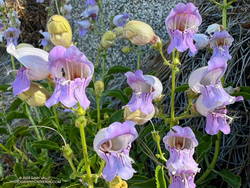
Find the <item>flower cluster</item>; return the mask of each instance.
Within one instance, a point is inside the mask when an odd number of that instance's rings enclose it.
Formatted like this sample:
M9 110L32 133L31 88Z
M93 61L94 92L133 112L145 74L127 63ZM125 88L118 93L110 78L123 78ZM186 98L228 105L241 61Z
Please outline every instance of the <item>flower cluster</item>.
M79 35L82 36L86 35L90 29L91 27L91 23L92 21L96 21L98 17L99 9L99 8L95 0L88 0L85 2L86 8L86 9L82 12L81 17L85 18L81 21L78 21L79 31Z
M17 45L17 42L21 33L20 29L20 25L21 23L18 17L18 13L16 11L12 10L7 14L6 20L1 20L0 29L0 40L1 42L3 37L6 40L7 44L7 46L12 43L15 45Z
M234 97L229 95L225 90L222 85L221 80L225 73L227 68L227 61L231 59L231 56L229 52L229 49L233 41L232 36L225 30L220 30L221 27L217 27L214 33L211 31L211 26L206 30L213 34L209 37L205 35L208 39L207 44L202 46L208 46L213 49L213 54L208 62L208 66L202 67L192 72L189 78L189 85L192 90L197 93L201 94L198 98L196 102L196 110L202 115L206 117L206 127L205 129L207 133L212 135L217 134L220 130L225 134L230 134L230 129L229 122L233 119L227 116L227 111L226 106L242 99L242 97Z
M187 127L174 126L167 134L163 139L166 149L170 152L170 156L166 164L169 174L172 180L170 187L171 188L186 188L184 187L194 188L195 186L194 182L194 178L197 172L199 172L198 164L194 161L193 156L194 152L194 148L198 145L198 141L197 141L193 132L191 128Z

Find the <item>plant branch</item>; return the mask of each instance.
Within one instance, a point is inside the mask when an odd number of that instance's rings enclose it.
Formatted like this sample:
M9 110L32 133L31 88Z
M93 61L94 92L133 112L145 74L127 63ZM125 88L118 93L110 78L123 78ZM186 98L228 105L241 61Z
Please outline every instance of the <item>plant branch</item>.
M215 167L216 163L217 162L220 150L221 137L221 133L220 131L217 135L217 138L215 142L215 150L214 155L212 161L208 167L202 175L196 182L198 184L202 184L202 183Z

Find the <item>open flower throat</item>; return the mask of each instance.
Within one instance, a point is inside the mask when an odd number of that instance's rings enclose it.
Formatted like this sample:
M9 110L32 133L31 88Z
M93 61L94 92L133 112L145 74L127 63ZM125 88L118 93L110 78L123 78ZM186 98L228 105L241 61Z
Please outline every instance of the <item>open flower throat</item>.
M61 67L60 66L58 71L59 71L61 75L59 76L65 78L67 80L73 80L77 78L88 78L86 77L90 76L91 71L89 67L86 65L82 63L69 61L67 61L63 63Z
M100 150L106 153L113 152L120 152L129 147L130 147L130 143L132 142L133 136L134 135L128 134L123 134L125 135L121 135L107 141L102 144L101 143Z
M180 13L176 15L173 19L172 24L171 24L169 29L171 29L176 30L176 29L181 31L183 32L187 29L197 29L196 26L196 15L193 15L189 13L187 13L183 12L185 13Z
M188 149L192 149L192 142L189 138L177 136L172 136L168 139L168 143L171 148L174 148L178 150Z

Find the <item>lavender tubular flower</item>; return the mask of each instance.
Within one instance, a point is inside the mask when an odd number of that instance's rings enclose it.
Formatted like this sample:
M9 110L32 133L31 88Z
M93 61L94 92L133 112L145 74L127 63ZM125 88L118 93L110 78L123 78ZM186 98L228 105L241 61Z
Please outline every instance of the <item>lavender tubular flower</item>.
M123 179L127 180L131 178L135 172L131 164L133 161L129 156L129 152L131 147L131 143L139 136L134 126L136 124L131 121L125 121L124 123L114 122L108 127L100 130L95 137L94 142L94 149L101 158L107 162L103 171L103 176L106 181L112 181L116 176L120 176Z
M50 51L49 56L49 61L51 73L54 78L56 85L54 92L50 99L46 102L46 106L49 107L56 104L60 102L67 107L72 107L79 102L81 106L85 109L89 108L90 102L86 96L85 89L89 84L91 80L94 71L94 67L93 65L82 52L79 51L77 47L73 46L66 48L62 46L56 46Z
M210 46L213 50L213 54L211 58L212 59L214 57L221 57L225 58L226 61L230 60L232 58L230 54L229 53L229 49L232 44L234 40L232 36L226 31L224 30L225 31L215 32L210 40Z
M84 21L80 21L78 22L79 32L80 37L81 36L85 36L88 32L91 26L91 23L87 20L82 20Z
M86 6L92 6L96 5L96 1L94 0L86 0L85 3Z
M118 27L123 27L127 22L129 18L129 14L125 13L118 15L116 15L113 19L113 24Z
M17 74L16 78L12 85L14 95L18 95L23 92L28 90L30 87L30 80L41 80L46 79L49 75L48 57L48 53L45 51L40 49L27 46L16 48L12 42L11 44L7 46L7 52L15 57L24 67L19 70Z
M50 36L49 32L45 32L39 31L39 33L45 38L42 39L40 44L44 47L48 46L48 45L50 41Z
M194 183L194 177L199 170L198 165L193 158L194 150L194 148L198 145L198 141L197 141L193 132L190 127L185 127L183 128L179 126L174 126L167 134L163 139L163 141L165 144L166 149L170 152L170 157L167 162L166 165L169 172L169 174L172 178L172 182L171 183L170 188L184 188L188 187L190 188L194 188L196 187Z
M96 5L92 5L94 6L89 6L82 12L81 16L85 17L83 18L87 18L91 17L94 21L95 20L97 19L97 16L99 12L99 7Z
M129 85L132 89L133 90L133 94L129 102L124 108L128 108L124 111L128 114L128 118L132 112L137 112L132 115L138 115L142 117L134 117L135 119L138 118L138 119L137 123L141 124L141 118L143 117L147 119L148 120L152 118L155 112L154 106L152 102L154 98L155 99L161 95L163 88L161 83L159 79L153 76L147 75L143 75L143 73L141 70L137 70L135 73L131 72L126 72L127 81Z
M208 134L213 135L218 134L219 131L221 131L225 134L229 134L230 132L230 128L229 123L231 122L232 118L228 116L227 117L227 112L226 105L232 104L238 101L244 100L243 99L243 98L239 96L240 97L234 97L227 94L222 87L216 88L216 86L210 86L208 90L208 91L203 92L203 94L199 96L195 104L196 108L197 111L202 115L206 117L206 125L205 129L207 133ZM218 94L218 96L214 97L212 97L216 95L214 94ZM210 93L207 92L212 92Z
M18 39L21 32L19 29L13 27L9 27L8 29L4 31L3 37L5 38L7 42L7 46L11 44L12 42L16 47Z
M201 24L202 20L201 15L200 15L197 7L196 7L191 3L184 4L182 3L178 3L175 8L173 8L168 16L165 21L166 27L171 39L170 45L168 47L168 53L170 53L176 48L179 52L183 52L187 50L188 49L190 49L191 54L196 54L197 50L193 42L193 38L194 34L198 31L198 26Z
M196 109L199 113L207 118L205 131L209 134L214 135L221 131L225 134L230 134L230 129L228 121L229 120L233 119L226 115L227 114L226 105L232 104L238 101L242 100L242 97L234 97L229 95L224 89L221 84L220 80L224 73L225 69L224 67L216 68L209 70L209 66L207 67L203 67L196 70L191 73L188 83L190 88L195 92L201 94L197 100L195 105Z

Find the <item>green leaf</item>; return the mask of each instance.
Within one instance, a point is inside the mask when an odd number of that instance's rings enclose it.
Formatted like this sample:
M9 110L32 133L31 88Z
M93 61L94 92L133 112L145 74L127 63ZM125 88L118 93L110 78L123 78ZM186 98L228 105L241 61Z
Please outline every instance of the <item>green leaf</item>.
M47 163L46 162L40 171L40 176L43 177L49 177L51 175L51 171L52 163L48 162Z
M182 92L186 91L189 87L189 85L187 84L183 84L183 85L176 87L175 91L178 92Z
M124 104L128 103L129 100L128 99L126 95L125 96L121 90L108 90L104 92L103 95L108 96L115 97L121 100L121 102L125 103Z
M17 127L13 130L14 134L14 136L19 137L17 136L21 136L28 135L28 134L30 130L28 126L19 126Z
M209 153L212 147L212 137L207 135L204 135L200 137L199 140L199 145L197 147L196 152L198 157L197 158L198 163L202 161L202 160L205 156L208 152Z
M8 133L8 131L4 128L0 128L0 135L4 135L3 134L7 135Z
M23 118L27 119L28 117L27 118L26 114L13 111L11 113L10 111L7 115L6 119L9 123L10 122L15 119L22 119Z
M165 179L164 174L164 170L163 166L158 165L155 170L155 171L156 187L159 188L166 188L166 186L167 188Z
M229 185L233 188L240 188L241 186L241 177L237 175L234 174L227 169L225 169L219 172L216 173L218 174L222 177L224 181L228 183L228 185Z
M32 146L38 148L44 148L54 150L60 150L60 148L58 144L54 142L47 140L43 140L41 141L37 141L32 143Z
M153 177L152 179L146 180L142 180L142 182L138 183L134 183L129 186L129 188L154 188L155 186L155 180Z
M246 92L239 91L241 92L236 92L231 95L236 96L242 96L245 100L249 100L250 98L250 93Z
M19 177L23 177L24 173L23 172L23 165L20 163L16 163L14 166L14 171L16 176Z
M0 85L0 91L5 92L7 91L10 86L11 85Z
M125 73L129 71L131 71L131 69L127 67L121 66L114 66L110 68L107 74L112 74L121 73Z
M125 87L127 88L123 89L124 94L129 98L130 98L133 92L133 90L129 87Z
M110 81L114 79L115 77L112 75L108 75L104 76L104 77L103 81L105 86L106 88L109 82Z
M24 102L20 99L18 97L17 99L13 101L11 105L8 109L8 111L12 111L17 109L20 105L21 104Z
M240 88L240 89L232 94L234 96L240 96L244 97L245 100L250 100L250 87L248 86L242 86L238 88Z
M110 124L117 121L121 121L123 118L123 109L119 110L113 113L110 118L109 122Z

